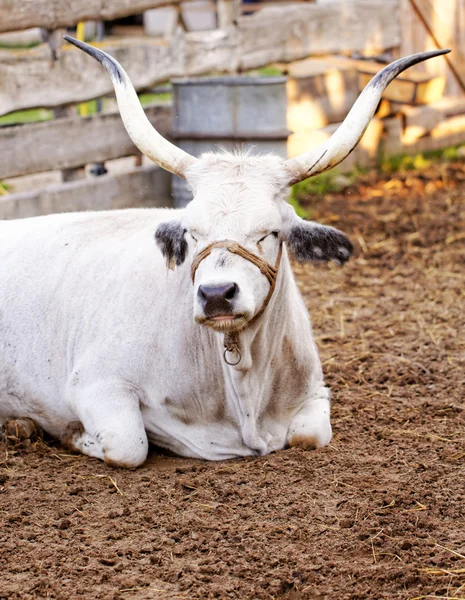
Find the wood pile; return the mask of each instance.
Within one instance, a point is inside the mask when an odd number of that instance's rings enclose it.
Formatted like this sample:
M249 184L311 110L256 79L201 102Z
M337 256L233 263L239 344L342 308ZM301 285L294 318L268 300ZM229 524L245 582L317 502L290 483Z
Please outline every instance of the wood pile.
M465 143L465 97L443 97L446 80L445 75L436 75L411 69L403 73L388 86L375 116L359 146L341 166L343 170L350 170L356 166L367 166L374 163L378 156L405 153L416 153L439 149L452 145ZM285 65L276 65L289 75L288 90L288 123L292 133L289 140L289 155L294 156L326 140L334 132L350 110L359 94L372 77L384 67L383 63L367 60L355 60L341 56L329 56L324 58L310 58Z

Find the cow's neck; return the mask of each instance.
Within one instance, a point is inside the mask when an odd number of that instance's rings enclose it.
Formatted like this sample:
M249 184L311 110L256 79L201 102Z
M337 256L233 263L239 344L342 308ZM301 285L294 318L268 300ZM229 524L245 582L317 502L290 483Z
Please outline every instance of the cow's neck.
M284 253L276 288L272 298L265 312L255 324L241 333L239 337L239 342L242 359L236 367L228 366L223 362L227 400L230 408L239 420L245 445L261 450L266 450L265 441L259 437L258 424L272 399L273 391L273 378L278 370L281 377L286 377L285 371L295 369L295 357L290 361L286 354L301 353L302 340L308 340L310 336L310 322L293 277L291 266L286 253ZM218 351L223 352L222 345L219 340Z

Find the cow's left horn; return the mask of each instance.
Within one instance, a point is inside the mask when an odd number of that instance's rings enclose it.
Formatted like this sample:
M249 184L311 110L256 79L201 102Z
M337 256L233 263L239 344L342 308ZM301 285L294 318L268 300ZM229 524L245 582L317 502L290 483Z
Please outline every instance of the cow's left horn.
M119 110L125 127L132 140L139 150L161 167L181 177L185 178L184 174L187 167L194 163L197 159L174 145L158 133L146 116L140 103L136 92L127 74L118 62L112 57L101 50L66 35L64 39L76 46L100 62L110 75L116 94Z
M415 54L398 60L390 64L380 71L367 85L358 98L344 121L330 138L317 148L284 162L291 176L290 184L296 183L309 177L317 175L339 164L355 147L363 135L375 112L383 92L389 83L404 70L422 61L451 52L447 49Z

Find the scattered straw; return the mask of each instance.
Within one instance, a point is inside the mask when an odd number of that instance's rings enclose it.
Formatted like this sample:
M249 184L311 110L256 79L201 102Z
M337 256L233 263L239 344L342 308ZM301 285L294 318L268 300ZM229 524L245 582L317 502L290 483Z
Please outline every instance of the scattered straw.
M410 509L405 510L405 512L411 512L424 511L428 510L427 506L417 501L416 502L416 506Z
M443 546L439 544L435 544L436 546L453 554L463 559L465 559L465 556L459 553L454 550L447 547Z
M108 479L116 490L118 494L122 495L120 496L125 496L125 495L121 490L117 484L116 480L112 477L110 475L96 474L92 474L94 475L84 476L78 475L79 478L84 479L96 478L101 479Z
M447 575L464 574L465 572L465 568L456 569L434 568L423 568L422 571L431 575Z

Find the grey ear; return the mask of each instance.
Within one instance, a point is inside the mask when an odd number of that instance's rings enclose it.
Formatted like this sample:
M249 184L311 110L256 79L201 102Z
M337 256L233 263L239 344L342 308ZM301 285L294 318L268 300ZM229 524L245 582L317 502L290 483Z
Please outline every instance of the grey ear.
M158 227L155 234L155 239L163 254L167 261L167 266L171 269L182 264L186 258L188 245L185 239L185 231L178 221L171 221L160 224Z
M351 257L353 250L353 245L345 234L333 227L321 225L317 223L300 220L301 221L291 227L286 241L289 247L299 261L328 261L333 260L339 264L343 264Z

